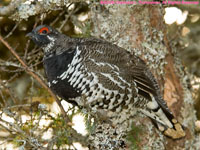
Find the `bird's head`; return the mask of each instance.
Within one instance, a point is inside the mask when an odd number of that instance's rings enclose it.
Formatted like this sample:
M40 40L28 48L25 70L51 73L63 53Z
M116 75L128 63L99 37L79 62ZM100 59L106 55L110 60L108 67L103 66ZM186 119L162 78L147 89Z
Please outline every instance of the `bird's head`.
M51 27L46 25L41 25L32 30L32 32L28 33L27 36L31 38L34 42L36 44L40 47L44 49L46 48L50 48L49 49L53 47L55 42L56 37L58 36L59 32Z

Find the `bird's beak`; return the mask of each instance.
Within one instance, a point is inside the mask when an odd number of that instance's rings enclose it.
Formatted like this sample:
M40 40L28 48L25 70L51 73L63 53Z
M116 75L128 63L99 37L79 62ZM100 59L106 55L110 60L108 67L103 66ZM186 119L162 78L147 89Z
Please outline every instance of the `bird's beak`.
M28 32L30 33L26 34L26 37L28 37L32 38L34 34L32 32Z

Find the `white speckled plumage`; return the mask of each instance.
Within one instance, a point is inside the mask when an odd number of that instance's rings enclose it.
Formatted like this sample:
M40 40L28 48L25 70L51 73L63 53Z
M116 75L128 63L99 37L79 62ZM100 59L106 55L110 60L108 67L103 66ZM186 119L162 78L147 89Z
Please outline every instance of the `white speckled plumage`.
M45 53L44 61L44 65L50 87L57 95L66 100L73 102L79 106L89 106L90 109L97 110L110 111L114 113L116 112L120 115L124 113L129 113L131 117L133 111L137 109L155 121L158 127L163 126L164 132L169 130L177 133L176 136L171 137L179 138L185 135L182 129L180 127L180 134L174 126L178 125L171 120L175 119L162 97L159 87L154 77L147 67L143 60L127 51L106 41L94 38L71 38L58 32L50 27L46 27L49 31L38 35L38 31L45 26L38 26L33 32L37 38L33 36L35 43L42 47ZM39 39L43 41L36 41ZM44 34L47 34L46 38ZM117 117L116 113L114 117ZM167 134L169 136L168 131Z

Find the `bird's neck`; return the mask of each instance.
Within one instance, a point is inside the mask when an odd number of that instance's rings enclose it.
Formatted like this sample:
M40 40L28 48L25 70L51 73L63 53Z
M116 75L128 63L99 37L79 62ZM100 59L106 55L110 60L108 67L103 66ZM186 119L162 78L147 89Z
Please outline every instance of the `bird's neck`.
M63 52L62 54L58 55L53 54L46 56L45 56L43 61L44 63L44 67L47 72L47 76L49 80L54 80L53 76L54 77L56 77L56 76L61 74L67 70L68 68L68 63L69 65L72 61L75 54L75 50L73 53L68 53L68 51Z

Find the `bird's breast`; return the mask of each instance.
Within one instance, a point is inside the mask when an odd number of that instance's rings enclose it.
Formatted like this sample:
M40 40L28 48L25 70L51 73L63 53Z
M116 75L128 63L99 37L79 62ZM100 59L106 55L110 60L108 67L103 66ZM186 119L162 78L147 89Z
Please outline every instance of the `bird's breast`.
M44 58L43 64L44 62L44 67L46 74L48 80L49 86L53 91L56 94L60 97L66 100L69 98L73 98L81 95L80 94L73 86L71 86L70 82L73 78L76 73L77 73L76 69L78 69L77 66L78 65L80 60L79 59L78 55L79 55L75 49L74 51L69 53L68 51L64 52L63 53L59 55L55 55L52 57L45 59Z
M80 55L81 52L77 50L72 54L64 54L56 56L50 59L45 60L44 64L50 88L60 97L66 100L74 101L80 105L90 105L90 106L103 109L116 110L121 111L119 110L123 108L121 106L127 105L133 101L133 94L135 91L131 84L121 77L119 75L116 69L113 65L105 63L99 63L94 60L90 60L90 63L86 65L83 59ZM79 98L77 102L76 100L77 97L82 97L81 99ZM95 68L100 70L91 69L96 65ZM86 66L90 64L92 66Z

